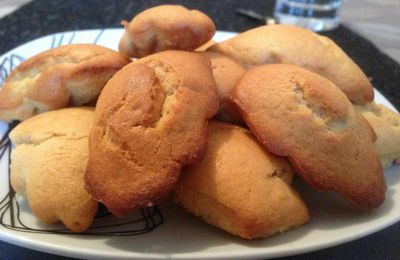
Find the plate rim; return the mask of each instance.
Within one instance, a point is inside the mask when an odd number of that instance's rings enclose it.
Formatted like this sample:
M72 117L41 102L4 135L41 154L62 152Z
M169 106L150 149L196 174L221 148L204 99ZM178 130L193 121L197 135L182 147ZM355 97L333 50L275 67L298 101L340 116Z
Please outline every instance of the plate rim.
M80 258L83 257L106 259L111 257L124 258L137 258L156 259L171 257L179 259L186 258L206 259L213 258L233 259L247 257L265 257L269 258L291 256L320 250L357 240L382 230L400 221L400 213L398 216L382 223L377 224L370 229L351 235L345 236L345 238L333 240L329 239L314 245L309 245L301 247L295 247L283 252L260 252L256 249L254 253L244 252L240 253L236 251L232 252L197 252L181 253L165 255L158 253L153 254L147 253L127 251L111 251L106 256L103 251L96 252L95 250L86 248L77 252L75 245L68 245L60 246L41 241L22 236L18 236L21 232L6 229L0 225L0 240L19 246L47 253L65 256L76 257ZM115 31L122 32L123 28L105 28L101 29L96 29L78 30L59 32L45 35L27 42L15 47L8 51L0 55L0 59L10 54L18 48L23 47L36 41L40 41L47 37L69 33L82 33L100 31ZM376 96L380 96L391 108L397 111L395 108L378 90L374 89ZM223 31L218 30L216 34L222 34L228 37L235 35L235 32ZM1 172L4 167L0 167ZM67 235L71 237L76 235ZM39 236L44 235L39 233ZM399 169L400 167L394 166Z

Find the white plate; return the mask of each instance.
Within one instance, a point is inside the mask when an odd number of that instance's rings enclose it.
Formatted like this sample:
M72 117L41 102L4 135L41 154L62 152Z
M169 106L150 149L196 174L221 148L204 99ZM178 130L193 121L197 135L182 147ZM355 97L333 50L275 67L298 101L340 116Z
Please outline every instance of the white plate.
M4 198L0 206L0 214L3 225L0 225L0 239L14 244L33 249L72 257L104 259L127 258L240 258L247 257L268 258L298 254L328 247L351 241L375 232L395 223L400 220L400 167L394 166L385 172L388 187L384 205L377 210L367 213L361 213L349 206L334 194L330 193L315 193L300 183L296 183L310 208L312 218L310 223L300 228L267 239L248 241L237 238L210 226L199 219L186 213L167 199L160 207L164 222L158 225L162 220L158 214L148 219L147 228L145 220L134 223L110 228L95 229L95 232L106 231L137 231L144 228L147 233L127 236L113 235L78 235L46 233L42 232L36 233L20 227L20 231L16 230L20 225L18 219L14 219L14 228L10 229L3 226L12 224L10 218L11 209L6 207L9 189L8 170L8 156L7 152L0 163L0 200ZM95 43L115 49L122 34L122 29L107 29L103 30L90 30L60 33L40 38L22 45L8 52L0 57L0 82L8 71L20 62L22 58L27 58L35 54L55 46L70 43ZM40 225L25 204L19 202L19 217L22 222L32 228L42 229L47 228ZM95 219L96 226L117 221L111 216ZM375 91L376 101L394 109L393 107L379 92ZM235 34L226 32L218 32L215 37L218 42ZM0 132L2 136L9 126L0 121ZM17 204L13 202L13 216L18 217ZM142 215L138 212L130 221Z

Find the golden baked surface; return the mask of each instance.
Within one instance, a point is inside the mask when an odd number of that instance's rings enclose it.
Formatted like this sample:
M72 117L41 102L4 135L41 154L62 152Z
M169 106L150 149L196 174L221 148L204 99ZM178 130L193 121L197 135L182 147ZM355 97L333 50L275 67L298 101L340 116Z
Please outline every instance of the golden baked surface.
M214 115L219 107L211 70L208 60L195 53L180 51L167 51L155 54L128 65L116 74L107 84L100 96L96 108L95 122L90 135L90 156L85 178L88 191L97 199L105 204L115 215L122 216L128 214L135 209L152 205L156 203L170 192L177 181L182 165L197 162L203 157L206 139L206 120Z
M129 62L119 53L107 48L101 46L88 44L71 44L48 50L32 57L25 61L15 68L9 76L0 90L0 120L8 121L17 120L24 120L36 114L69 106L79 106L88 103L97 97L107 81L113 74Z
M217 41L215 41L212 39L208 41L194 50L197 52L202 52L206 51L209 47L217 43L215 42Z
M215 26L212 20L205 14L197 10L189 10L182 6L178 5L163 5L151 8L140 13L133 18L131 22L123 21L122 23L125 28L125 32L119 43L119 51L127 57L143 57L150 54L166 50L184 50L191 51L211 40L215 32Z
M48 224L61 221L73 232L82 232L89 228L96 213L98 202L103 202L110 212L119 217L127 216L134 211L157 204L173 190L176 201L188 211L216 227L246 239L267 237L303 225L309 221L310 214L300 195L291 185L295 172L315 190L337 192L361 210L371 210L383 204L386 189L382 166L387 167L393 162L400 162L400 118L398 114L372 102L374 98L373 86L361 69L330 39L302 28L288 25L261 26L239 34L221 43L212 40L216 29L213 21L204 13L177 5L161 5L143 11L128 21L120 22L125 29L118 46L119 52L93 44L70 44L43 52L23 62L13 70L0 89L0 120L10 122L16 120L23 121L9 134L15 147L11 155L11 184L17 193L26 197L34 215L41 221ZM341 211L334 202L326 200L328 206ZM89 105L96 108L64 107ZM313 207L313 197L308 197Z
M239 124L243 124L240 114L236 111L230 99L231 94L236 84L239 80L245 73L246 70L239 64L230 58L225 55L219 53L213 52L199 52L199 54L209 59L211 63L212 70L216 85L217 94L220 102L219 109L217 116L220 119L224 121Z
M247 67L251 67L257 65L275 63L284 63L295 64L317 73L335 83L348 97L353 102L362 104L373 100L374 96L372 85L366 76L362 71L341 48L328 38L299 27L288 25L270 25L258 27L242 33L223 42L211 46L208 50L222 53L234 59L238 62Z
M94 116L93 108L81 108L68 108L44 113L33 117L19 124L10 134L11 140L16 147L11 153L11 181L13 189L27 198L30 207L35 215L43 222L49 224L60 221L64 223L66 227L75 232L85 231L91 224L97 210L97 202L91 198L84 187L84 174L89 154L88 137Z
M399 162L400 158L400 115L382 105L373 102L360 106L355 106L358 111L364 116L373 128L377 136L377 139L375 143L375 149L380 158L383 168L387 168L391 166L393 162Z
M208 143L206 155L199 164L185 166L174 191L177 202L190 212L201 217L207 222L230 233L249 239L269 236L301 225L309 221L309 213L304 203L298 194L289 184L293 175L293 171L288 161L284 158L270 154L260 145L249 131L233 125L210 120L208 130Z
M238 84L233 95L233 100L240 110L245 121L262 144L271 152L278 155L288 157L298 173L308 184L317 189L324 190L336 191L358 207L365 209L375 208L383 204L385 191L385 183L383 171L373 145L375 135L371 127L367 122L355 109L343 93L330 81L314 73L293 65L275 64L256 67L249 70Z

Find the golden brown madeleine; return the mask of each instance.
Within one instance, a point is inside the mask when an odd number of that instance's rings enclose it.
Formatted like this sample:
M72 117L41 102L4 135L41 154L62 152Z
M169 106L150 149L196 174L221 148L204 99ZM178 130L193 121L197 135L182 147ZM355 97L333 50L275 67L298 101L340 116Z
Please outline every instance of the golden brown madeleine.
M96 108L95 122L90 135L90 156L85 178L88 191L98 200L104 203L114 215L123 216L140 207L150 206L159 201L172 190L178 178L182 165L199 161L202 157L205 149L207 119L213 116L218 108L218 102L209 62L198 54L181 51L166 51L144 58L127 66L117 73L107 84L100 96Z
M213 52L199 52L199 54L209 59L210 60L213 74L216 84L216 88L218 96L220 102L219 106L219 110L217 116L220 120L237 124L244 124L239 113L236 110L230 99L231 94L236 84L239 80L245 73L246 70L239 64L230 58L222 54Z
M216 44L216 41L215 41L211 39L211 40L208 41L202 45L195 49L195 51L200 52L206 51L207 49L208 48L213 45Z
M119 43L119 49L121 53L127 57L143 57L158 52L166 50L193 50L209 41L215 33L215 26L212 20L205 14L197 10L189 10L182 6L176 5L161 5L145 10L134 17L131 22L121 21L125 28L125 32Z
M358 207L365 209L371 209L379 206L384 202L385 186L383 171L373 145L376 137L370 125L355 109L343 93L330 81L314 73L293 65L274 64L256 67L249 70L237 85L233 95L233 100L241 111L244 120L262 144L271 152L277 155L288 157L296 169L297 173L310 185L319 190L336 191Z
M298 194L290 185L293 175L293 171L288 161L284 158L268 153L256 140L250 131L233 125L210 120L208 130L207 152L203 160L198 164L185 166L174 190L176 201L191 213L201 217L207 222L232 234L249 239L269 236L305 224L309 219L309 214L306 206Z
M373 102L360 106L354 106L367 120L370 124L374 130L377 136L377 140L375 142L375 149L380 158L383 168L387 168L391 166L393 162L399 162L400 158L400 115L397 113L382 105Z
M42 222L49 224L62 221L66 227L75 232L81 232L89 228L97 210L97 202L91 198L84 187L84 174L89 154L88 137L94 118L93 108L80 108L69 108L47 112L33 117L19 124L10 134L11 140L16 146L11 155L11 181L13 189L19 194L25 195L33 212Z
M0 120L8 121L17 120L24 120L36 114L69 106L78 106L89 103L97 97L107 81L113 74L130 62L117 52L107 48L96 45L88 44L71 44L48 50L36 55L25 61L15 68L9 76L0 90Z
M366 76L362 71L343 50L327 37L321 36L309 30L294 26L288 25L269 25L259 27L245 32L223 42L211 46L208 50L222 53L234 59L238 62L247 67L251 67L256 65L276 63L284 63L295 64L317 73L335 83L347 96L351 101L358 104L362 104L373 100L374 96L372 85Z

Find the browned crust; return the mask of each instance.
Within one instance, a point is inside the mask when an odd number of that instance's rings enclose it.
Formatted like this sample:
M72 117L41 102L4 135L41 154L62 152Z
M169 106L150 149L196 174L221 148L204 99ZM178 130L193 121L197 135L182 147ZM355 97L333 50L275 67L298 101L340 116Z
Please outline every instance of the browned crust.
M0 91L0 119L5 121L20 120L24 120L37 113L69 106L78 106L88 103L96 98L107 81L113 74L124 66L130 62L124 58L119 53L107 48L101 46L89 44L71 44L52 49L41 53L25 61L15 68L9 76Z
M34 215L42 222L49 224L62 221L66 227L75 232L82 232L89 228L97 211L97 202L87 192L84 187L84 174L89 153L88 142L88 137L94 116L93 108L86 108L80 107L62 109L48 112L35 116L21 123L10 133L10 137L15 147L11 154L11 183L13 188L17 193L26 197Z
M210 60L213 74L216 84L216 88L219 100L220 101L219 110L217 114L218 119L227 122L233 123L239 125L244 125L244 123L239 112L235 108L231 101L230 97L235 86L242 76L245 74L246 70L245 68L226 55L214 52L199 52L199 54L205 57Z
M330 39L324 36L321 36L309 30L290 25L273 25L261 26L242 33L223 42L211 46L208 50L222 53L232 58L247 68L263 64L281 63L294 64L317 73L335 83L347 96L351 101L357 104L362 104L372 101L374 97L373 87L371 83L363 72L345 52Z
M197 52L203 52L205 51L210 47L215 44L216 44L216 41L215 41L211 39L211 40L208 41L199 47L194 50Z
M373 147L373 142L376 137L371 127L361 115L356 111L348 100L338 88L331 82L314 73L293 65L275 64L277 65L265 65L251 69L247 73L238 84L235 90L233 100L240 110L245 121L260 141L267 149L275 154L288 157L300 176L309 184L319 190L329 190L338 192L358 207L365 209L371 209L379 206L384 202L385 184L382 168Z
M127 66L115 75L107 84L100 96L97 104L95 122L90 135L90 156L85 178L88 191L97 199L105 204L116 215L123 216L138 208L152 205L167 195L175 184L183 164L198 162L202 158L205 148L206 126L206 120L216 113L218 106L214 83L208 61L197 54L179 51L169 51L153 55Z
M145 10L134 17L131 22L123 21L122 23L125 28L125 32L119 43L119 49L121 53L127 57L143 57L158 52L166 50L184 50L189 51L193 50L209 41L215 33L215 26L212 20L205 14L197 10L189 10L182 6L178 5L161 5Z
M202 218L207 222L230 233L248 239L266 237L305 224L309 219L309 214L305 204L298 194L289 184L294 173L287 159L270 154L259 144L248 130L232 125L211 120L209 127L207 152L203 160L198 164L185 166L174 191L177 202L190 212Z

